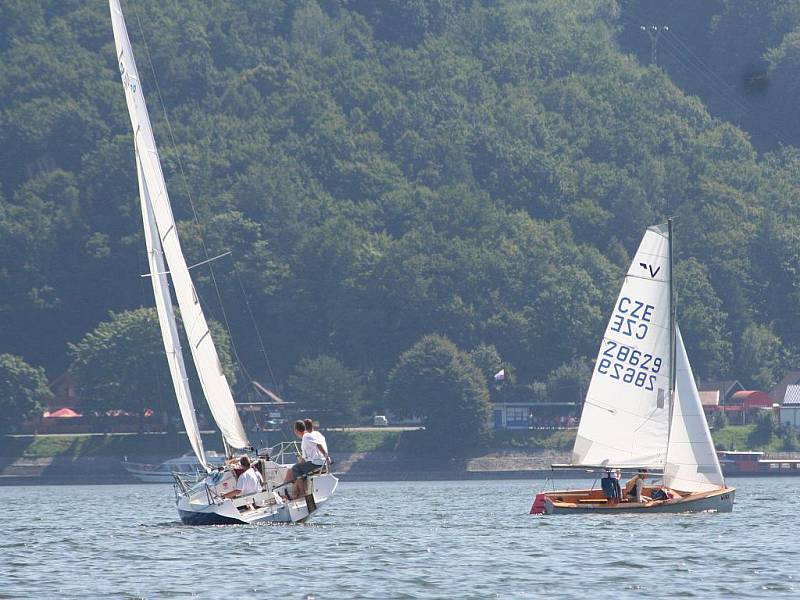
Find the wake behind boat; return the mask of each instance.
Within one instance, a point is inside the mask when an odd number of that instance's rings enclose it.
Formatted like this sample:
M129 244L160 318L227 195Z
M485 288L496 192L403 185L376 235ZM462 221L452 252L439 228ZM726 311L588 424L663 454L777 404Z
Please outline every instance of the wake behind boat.
M289 466L280 462L286 453L281 451L274 459L267 452L246 461L245 474L252 468L261 476L247 475L260 481L255 488L236 498L229 495L237 487L235 463L229 462L221 467L214 467L203 447L183 357L169 286L171 281L202 390L215 422L221 431L227 456L253 449L247 437L219 360L218 354L182 251L139 77L119 1L109 0L117 58L134 135L134 142L141 207L150 274L164 347L182 419L193 451L202 470L207 476L198 481L191 477L176 476L176 503L181 520L188 524L250 523L260 521L295 522L304 521L335 492L338 480L324 466L303 476L305 492L300 498L289 500L275 489L294 488L294 483L284 486L283 479Z
M731 512L736 490L726 486L704 414L684 344L675 320L672 271L672 224L670 220L667 225L650 227L645 234L627 274L603 338L584 405L570 465L554 465L554 468L574 468L604 473L601 489L540 492L534 499L531 514L637 513L714 511ZM618 482L618 471L636 472L635 476L623 491ZM656 474L661 483L647 485L646 480Z

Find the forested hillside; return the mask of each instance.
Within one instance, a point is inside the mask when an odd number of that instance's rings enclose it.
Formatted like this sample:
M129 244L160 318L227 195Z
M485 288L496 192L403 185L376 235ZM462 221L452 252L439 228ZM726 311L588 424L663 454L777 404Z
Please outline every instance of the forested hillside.
M652 3L602 1L354 0L169 2L129 0L123 4L188 264L232 251L212 264L221 306L208 264L193 270L200 294L214 319L228 324L237 355L257 380L284 386L298 365L323 355L335 358L366 386L368 400L379 400L398 357L426 334L441 334L472 355L485 371L505 365L519 394L531 395L544 383L586 377L628 261L646 227L675 216L678 316L695 372L701 378L733 375L752 386L770 386L800 349L800 152L791 144L798 139L790 87L800 80L796 32L741 48L756 62L769 48L783 104L766 105L786 139L764 151L715 104L681 74L649 63L649 39L632 48L630 26ZM107 3L99 0L5 0L0 12L0 351L19 355L55 376L70 364L67 348L114 312L152 305L138 201L132 137L116 62ZM705 43L720 64L759 3L721 2L714 37L705 29L683 34L698 54ZM262 336L273 372L266 367L250 311ZM800 2L782 2L785 14L800 15Z

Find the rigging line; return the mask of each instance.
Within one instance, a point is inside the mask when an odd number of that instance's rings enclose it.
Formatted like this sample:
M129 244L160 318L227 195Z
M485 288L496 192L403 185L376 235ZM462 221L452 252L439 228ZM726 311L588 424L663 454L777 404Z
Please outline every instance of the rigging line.
M744 98L740 98L736 88L732 86L709 65L700 58L672 29L665 30L663 39L665 52L678 61L685 68L694 72L701 77L699 83L718 95L720 99L743 113L737 118L748 117L753 119L752 114L757 113L768 118L769 114L749 102ZM756 129L774 138L778 143L785 144L785 140L773 129L754 121L753 124ZM639 26L646 20L636 14L620 11L620 15L632 25Z
M730 92L724 93L719 90L715 90L721 97L737 107L745 114L741 116L751 116L755 113L770 122L772 117L770 113L749 102L746 98L740 98L738 92L715 73L708 67L703 68L713 75L715 79ZM762 132L771 136L778 142L783 144L787 143L782 138L772 127L754 122L755 127ZM668 48L670 46L676 51L682 53L687 61L692 60L689 55L691 51L677 36L673 36L686 50L685 52L675 44L669 37L665 38ZM699 58L697 60L700 65L705 65ZM667 47L667 52L674 56ZM690 69L695 67L691 64L689 64ZM708 84L710 88L712 84Z
M668 38L664 38L664 48L665 52L674 58L689 71L693 71L702 78L698 83L701 83L714 92L722 99L741 111L745 114L750 113L755 109L736 96L736 92L726 84L721 85L705 73L695 64L693 64L691 57L676 44Z
M736 94L736 90L729 84L711 67L690 50L688 46L682 41L672 29L664 30L664 36L661 40L676 47L678 41L686 50L676 48L680 53L691 55L686 57L688 65L692 70L706 72L701 74L710 79L716 80L713 85L724 87L728 89L728 93ZM630 25L637 27L641 26L648 20L634 13L628 13L624 11L620 11L620 16L627 20ZM749 110L746 105L739 99L734 98L729 100L736 103L744 109ZM725 96L722 92L715 90L719 94ZM675 41L669 39L674 37Z
M672 38L685 49L685 51L690 57L694 59L694 62L707 72L710 77L717 80L722 86L727 88L731 92L735 94L737 90L727 82L709 65L702 60L676 33L671 30L667 32L667 38ZM746 100L741 100L742 103L746 105L748 104Z
M254 328L261 351L264 357L267 368L271 378L273 386L277 386L277 382L267 354L261 333L259 329L253 313L244 287L240 276L238 266L231 252L231 258L234 269L234 273L240 286L247 310L253 324Z
M229 332L231 349L233 353L235 360L238 366L244 375L247 379L251 379L251 377L243 362L240 357L236 346L233 340L232 335L229 330ZM195 291L196 295L200 304L208 309L208 305L204 300L199 293ZM209 327L209 335L210 333L210 325ZM226 326L227 328L227 321Z
M135 12L140 33L154 80L155 87L164 116L181 175L194 218L200 230L199 238L206 260L211 261L204 239L205 228L199 219L185 172L177 147L174 135L160 88L141 22L138 11ZM212 265L209 265L209 270L223 317L224 323L230 337L231 345L239 361L235 342L224 305L215 273Z

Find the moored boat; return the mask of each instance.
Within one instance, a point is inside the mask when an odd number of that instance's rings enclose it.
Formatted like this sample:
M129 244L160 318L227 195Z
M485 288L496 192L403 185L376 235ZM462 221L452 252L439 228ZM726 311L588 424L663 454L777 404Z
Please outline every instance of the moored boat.
M715 511L731 512L736 490L726 485L702 407L684 344L675 317L672 271L672 221L665 225L650 227L644 236L627 274L604 335L585 400L570 464L553 467L587 470L605 474L603 488L539 492L534 499L530 514L646 513ZM634 472L638 475L622 490L613 481L615 472Z
M179 474L198 477L205 474L206 470L193 453L187 453L181 456L173 458L157 464L129 461L126 456L122 464L123 468L135 478L144 483L175 483L174 474ZM206 451L206 459L208 464L212 466L224 466L226 457L222 454L212 451Z

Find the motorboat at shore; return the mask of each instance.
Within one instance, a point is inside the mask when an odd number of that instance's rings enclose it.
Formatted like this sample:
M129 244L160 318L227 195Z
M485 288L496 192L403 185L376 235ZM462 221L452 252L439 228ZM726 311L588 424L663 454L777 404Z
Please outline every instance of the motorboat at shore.
M672 220L666 224L648 228L629 268L603 338L585 400L570 464L552 467L596 472L604 475L601 488L539 492L534 499L530 514L649 513L714 511L731 512L736 490L726 485L706 420L681 334L676 322L673 295ZM620 489L619 478L624 471L636 473L624 488Z
M183 523L195 525L266 522L301 522L307 520L318 507L327 502L335 491L338 481L325 466L304 476L306 494L295 499L294 483L283 483L291 464L283 464L296 444L281 445L277 452L255 452L244 429L229 383L223 370L213 338L182 250L139 76L119 0L109 0L116 54L132 128L142 217L149 270L164 348L184 428L201 473L174 474L176 507ZM227 460L221 465L215 465L203 446L183 354L170 287L174 291L189 348L201 389L214 421L221 434ZM244 496L230 497L237 487L238 463L233 456L250 456L246 462L259 473L257 490Z

